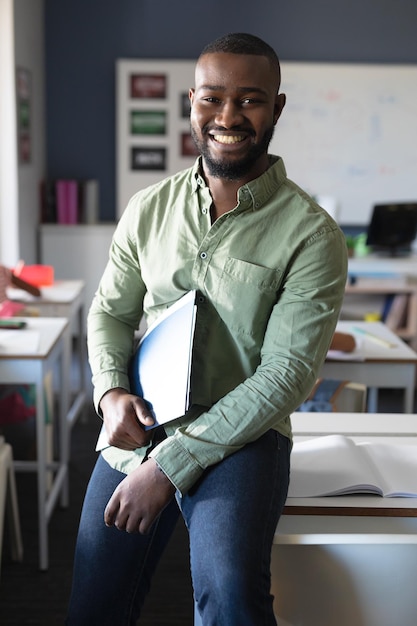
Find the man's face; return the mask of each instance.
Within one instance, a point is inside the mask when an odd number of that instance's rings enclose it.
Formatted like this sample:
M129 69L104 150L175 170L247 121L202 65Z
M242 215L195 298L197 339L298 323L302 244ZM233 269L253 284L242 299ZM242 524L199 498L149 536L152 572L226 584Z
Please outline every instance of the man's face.
M204 160L205 165L212 176L234 180L255 177L260 174L259 165L264 160L277 121L286 102L283 94L277 95L278 79L267 58L262 56L225 53L213 53L204 55L197 64L195 77L196 83L195 89L190 90L191 108L191 130L193 138Z

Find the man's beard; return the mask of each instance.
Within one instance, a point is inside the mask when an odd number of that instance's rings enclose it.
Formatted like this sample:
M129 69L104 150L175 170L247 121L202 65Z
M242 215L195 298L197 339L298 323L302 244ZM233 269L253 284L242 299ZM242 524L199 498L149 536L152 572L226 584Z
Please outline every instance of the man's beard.
M246 156L239 160L231 161L225 160L216 160L212 158L209 150L207 141L200 140L194 128L191 125L191 135L198 150L204 159L204 162L208 169L210 175L217 178L223 178L230 181L239 180L245 177L259 158L261 156L268 151L268 147L273 136L275 128L275 125L266 130L260 142L251 146Z

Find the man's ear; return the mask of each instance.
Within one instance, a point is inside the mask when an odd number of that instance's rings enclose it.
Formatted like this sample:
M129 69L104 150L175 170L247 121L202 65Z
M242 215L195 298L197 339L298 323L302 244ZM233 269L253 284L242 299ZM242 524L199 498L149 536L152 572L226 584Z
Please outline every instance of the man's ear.
M195 90L194 88L190 88L189 91L189 99L192 106L193 102L195 94Z
M276 124L281 114L286 102L286 95L283 93L276 95L274 109L274 125Z

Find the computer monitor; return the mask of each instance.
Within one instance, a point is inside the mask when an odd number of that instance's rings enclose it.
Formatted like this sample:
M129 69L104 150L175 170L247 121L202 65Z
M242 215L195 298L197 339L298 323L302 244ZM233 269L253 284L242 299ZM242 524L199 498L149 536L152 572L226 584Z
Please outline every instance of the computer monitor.
M367 233L367 245L377 252L394 256L408 254L411 252L411 245L417 234L417 202L409 202L407 203L401 203L379 204L374 206Z

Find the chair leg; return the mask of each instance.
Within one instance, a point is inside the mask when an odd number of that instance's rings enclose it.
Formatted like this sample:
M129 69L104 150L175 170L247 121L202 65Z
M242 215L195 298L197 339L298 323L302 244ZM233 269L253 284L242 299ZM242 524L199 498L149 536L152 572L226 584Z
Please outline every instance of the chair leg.
M21 561L23 558L23 545L20 524L20 520L13 463L12 447L8 444L2 442L0 449L0 513L0 532L1 530L0 543L3 535L3 524L5 513L7 516L10 534L11 556L14 561ZM1 542L0 544L0 558L1 556Z

